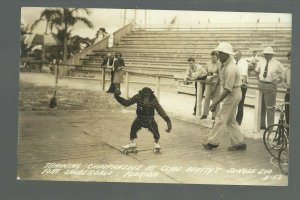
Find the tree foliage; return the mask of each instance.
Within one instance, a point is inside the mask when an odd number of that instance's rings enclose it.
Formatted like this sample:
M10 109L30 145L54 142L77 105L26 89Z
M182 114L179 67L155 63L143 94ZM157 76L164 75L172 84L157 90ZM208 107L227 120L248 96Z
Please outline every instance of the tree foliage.
M31 27L32 30L36 28L38 24L44 21L46 22L45 35L49 29L52 33L54 28L56 29L56 33L57 37L62 43L63 60L66 60L69 56L69 52L73 53L77 52L80 44L79 40L80 41L89 45L89 39L77 36L73 39L71 34L77 23L82 23L88 27L93 29L93 23L87 18L82 15L89 15L90 13L89 9L83 8L59 8L51 9L53 8L48 8L41 12L40 18L35 21ZM54 47L49 47L49 49L57 49Z

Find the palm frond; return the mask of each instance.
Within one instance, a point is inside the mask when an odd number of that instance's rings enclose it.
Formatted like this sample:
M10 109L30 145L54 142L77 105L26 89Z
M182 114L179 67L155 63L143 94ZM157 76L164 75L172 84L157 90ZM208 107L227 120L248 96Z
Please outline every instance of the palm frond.
M90 15L91 12L90 9L86 8L75 8L71 10L72 13L75 12L78 14L78 12L84 11L87 15Z
M35 22L31 25L30 30L31 31L33 31L36 27L41 21L44 21L44 19L37 19L39 20L33 21Z
M75 19L75 23L79 21L83 23L89 27L89 28L93 28L94 27L91 21L84 17L76 17Z

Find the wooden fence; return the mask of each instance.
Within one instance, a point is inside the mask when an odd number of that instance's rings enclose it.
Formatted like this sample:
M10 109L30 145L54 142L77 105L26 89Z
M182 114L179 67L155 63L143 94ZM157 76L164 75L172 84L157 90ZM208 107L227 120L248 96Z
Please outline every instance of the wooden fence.
M178 83L183 81L183 79L181 78L173 78L175 77L165 75L149 74L124 70L125 76L125 98L129 98L130 78L130 76L135 76L154 77L155 79L156 91L156 96L159 101L160 97L161 85L161 80L164 79L171 79L177 81ZM248 89L253 89L256 91L255 95L254 114L254 118L253 120L254 124L253 128L253 132L258 133L260 132L260 126L262 102L262 93L258 88L257 86L248 86ZM202 84L213 84L210 82L199 80L195 81L201 84L197 88L197 102L196 117L200 117L201 115L202 103ZM105 86L106 82L105 78L107 73L105 68L101 68L102 74L102 83L101 81L102 90L105 90ZM287 92L283 89L278 89L277 92L280 93L284 93ZM69 66L62 64L61 67L64 67L68 68L71 66Z

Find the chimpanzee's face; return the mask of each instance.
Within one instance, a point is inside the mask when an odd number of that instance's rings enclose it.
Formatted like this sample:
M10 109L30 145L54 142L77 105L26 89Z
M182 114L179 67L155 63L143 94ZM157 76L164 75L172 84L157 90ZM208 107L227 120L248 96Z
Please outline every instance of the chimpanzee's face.
M144 104L145 106L149 105L150 101L150 94L147 94L143 96L144 98Z

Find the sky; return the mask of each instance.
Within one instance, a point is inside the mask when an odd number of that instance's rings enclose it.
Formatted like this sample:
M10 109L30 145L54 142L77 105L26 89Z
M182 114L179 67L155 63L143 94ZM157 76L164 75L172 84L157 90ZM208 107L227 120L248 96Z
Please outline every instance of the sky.
M94 24L94 28L90 29L81 24L76 25L72 31L73 35L77 34L83 37L88 37L93 38L100 27L104 27L109 34L111 34L123 26L124 23L127 24L134 20L134 16L136 11L136 22L139 26L144 26L146 17L146 24L152 26L161 26L169 23L176 17L175 22L176 26L201 26L209 24L237 24L256 23L258 18L261 23L277 23L279 19L281 24L286 23L291 25L292 19L292 15L287 13L266 13L244 12L229 12L203 11L159 10L140 10L126 9L126 19L125 16L125 9L97 9L93 8L88 16L84 13L81 13L81 16L86 17ZM42 10L47 9L40 7L23 7L21 11L21 23L26 26L32 23L39 18ZM46 23L42 23L33 31L39 33L44 33Z

